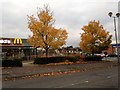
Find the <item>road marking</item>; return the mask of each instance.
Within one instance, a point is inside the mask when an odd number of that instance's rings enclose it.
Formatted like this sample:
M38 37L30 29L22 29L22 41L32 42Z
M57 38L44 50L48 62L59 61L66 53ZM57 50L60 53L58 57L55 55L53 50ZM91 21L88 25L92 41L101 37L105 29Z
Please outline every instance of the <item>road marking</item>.
M108 79L112 77L111 76L107 76Z
M88 81L84 81L87 83L88 83Z
M90 81L83 81L85 82L80 82L74 83L67 85L65 85L57 87L55 88L62 88L70 86L74 86L75 85L88 83Z

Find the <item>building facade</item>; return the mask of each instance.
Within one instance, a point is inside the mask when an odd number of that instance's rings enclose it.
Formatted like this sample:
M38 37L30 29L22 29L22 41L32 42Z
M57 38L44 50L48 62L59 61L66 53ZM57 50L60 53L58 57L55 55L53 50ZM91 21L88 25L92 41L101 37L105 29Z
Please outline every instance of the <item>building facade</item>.
M29 58L30 56L35 54L34 51L35 51L32 47L32 45L31 47L27 41L27 39L17 38L0 38L0 46L1 50L0 54L3 60L4 59L11 59L18 58L31 59Z

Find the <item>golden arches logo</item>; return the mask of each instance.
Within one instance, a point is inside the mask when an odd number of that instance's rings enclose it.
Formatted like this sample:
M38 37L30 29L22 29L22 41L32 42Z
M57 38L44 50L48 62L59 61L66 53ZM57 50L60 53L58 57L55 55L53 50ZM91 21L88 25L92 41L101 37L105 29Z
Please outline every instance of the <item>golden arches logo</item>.
M22 39L20 38L15 38L14 40L14 44L22 44Z

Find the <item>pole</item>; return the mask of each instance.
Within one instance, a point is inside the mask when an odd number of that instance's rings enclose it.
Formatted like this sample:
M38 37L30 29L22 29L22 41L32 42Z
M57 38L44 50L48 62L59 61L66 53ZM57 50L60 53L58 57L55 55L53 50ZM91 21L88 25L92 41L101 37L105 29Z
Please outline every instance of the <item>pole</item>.
M117 36L116 23L116 17L112 17L114 18L114 22L115 32L116 43L117 53L118 64L119 62L119 56L118 47Z

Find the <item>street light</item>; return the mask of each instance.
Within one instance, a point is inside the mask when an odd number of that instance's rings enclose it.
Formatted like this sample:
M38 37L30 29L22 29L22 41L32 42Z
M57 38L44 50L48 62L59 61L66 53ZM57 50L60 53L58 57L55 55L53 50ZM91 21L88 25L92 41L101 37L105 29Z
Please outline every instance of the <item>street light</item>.
M118 64L119 62L119 57L118 46L117 37L116 24L116 18L119 18L120 17L120 13L116 13L116 17L115 15L114 17L112 12L109 12L108 15L113 18L114 18L114 28L116 41L117 52Z

